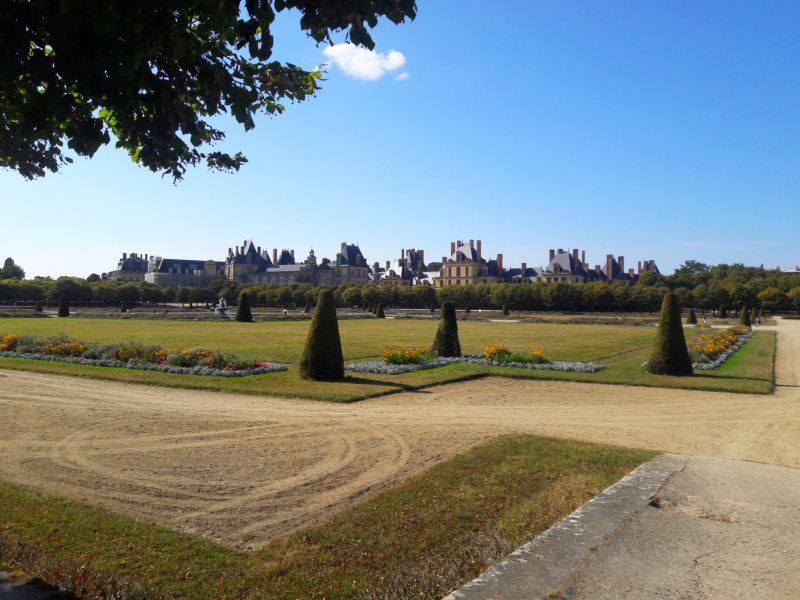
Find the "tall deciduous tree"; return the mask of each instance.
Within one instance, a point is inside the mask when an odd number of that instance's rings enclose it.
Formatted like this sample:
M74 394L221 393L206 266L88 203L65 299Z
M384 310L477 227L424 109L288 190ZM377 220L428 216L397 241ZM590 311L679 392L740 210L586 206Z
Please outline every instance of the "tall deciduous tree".
M25 278L25 272L22 268L15 264L14 260L10 257L5 259L3 267L0 270L0 279L16 279L21 280Z
M321 73L271 60L274 40L270 30L277 12L295 8L300 14L300 27L317 42L330 41L330 34L347 30L351 42L372 49L375 45L368 31L382 16L397 24L416 17L415 0L173 0L169 2L133 2L118 0L83 2L7 0L0 7L0 165L16 170L26 178L39 177L73 160L62 151L64 144L78 156L91 156L115 134L117 147L126 149L135 163L180 179L188 166L204 162L213 169L236 170L247 160L241 153L208 152L206 148L223 139L225 134L210 123L215 115L228 112L247 130L253 129L255 113L279 114L284 110L283 101L303 101L316 91Z

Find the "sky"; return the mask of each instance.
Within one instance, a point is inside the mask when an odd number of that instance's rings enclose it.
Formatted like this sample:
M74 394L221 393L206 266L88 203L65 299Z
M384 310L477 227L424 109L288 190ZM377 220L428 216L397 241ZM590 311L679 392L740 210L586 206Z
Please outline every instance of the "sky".
M687 260L787 268L800 263L797 239L800 176L800 3L793 1L659 1L417 0L418 18L399 26L384 21L374 30L375 52L359 51L339 36L334 46L317 45L300 31L297 13L281 13L275 28L275 58L309 68L326 63L323 87L310 101L287 105L283 115L257 118L255 129L245 134L233 120L220 121L229 137L215 149L244 153L250 161L235 175L192 168L180 184L135 165L124 152L109 147L41 179L29 182L13 171L0 169L1 259L10 256L32 276L86 275L113 270L123 252L202 260L224 260L228 248L249 240L264 248L293 249L300 260L313 248L317 256L334 259L342 242L358 243L369 263L397 259L402 248L424 249L427 262L449 254L451 241L481 239L484 258L504 255L504 266L546 266L549 248L584 249L590 266L604 264L606 253L625 257L627 267L652 258L666 275Z

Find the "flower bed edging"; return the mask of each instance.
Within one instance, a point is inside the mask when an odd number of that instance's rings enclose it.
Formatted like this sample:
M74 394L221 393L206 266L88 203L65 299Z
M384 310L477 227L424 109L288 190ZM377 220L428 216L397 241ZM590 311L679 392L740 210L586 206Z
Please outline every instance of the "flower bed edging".
M0 357L19 358L55 362L71 363L91 366L125 368L134 370L157 371L166 373L199 375L204 376L237 377L289 370L287 366L275 363L250 369L232 370L215 369L201 366L185 367L157 364L132 363L111 359L92 359L73 357L63 357L48 355L2 351Z
M399 365L386 363L380 360L360 363L351 363L345 366L345 370L354 372L380 374L401 374L459 363L475 364L502 367L509 367L568 372L578 372L593 373L601 370L606 367L597 363L553 361L546 363L524 363L512 362L500 363L489 361L482 357L469 355L460 357L440 357L430 360L417 363Z

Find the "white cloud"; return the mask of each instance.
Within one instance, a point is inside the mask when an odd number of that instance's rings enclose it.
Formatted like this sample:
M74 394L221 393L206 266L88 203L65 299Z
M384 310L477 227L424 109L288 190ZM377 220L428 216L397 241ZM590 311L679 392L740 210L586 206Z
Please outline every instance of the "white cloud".
M398 69L404 65L406 60L402 53L392 50L387 54L379 53L348 43L327 47L324 51L325 55L348 75L356 79L371 80L377 80L388 72Z
M408 72L404 72L399 74L393 79L396 81L403 81L409 78L409 74Z

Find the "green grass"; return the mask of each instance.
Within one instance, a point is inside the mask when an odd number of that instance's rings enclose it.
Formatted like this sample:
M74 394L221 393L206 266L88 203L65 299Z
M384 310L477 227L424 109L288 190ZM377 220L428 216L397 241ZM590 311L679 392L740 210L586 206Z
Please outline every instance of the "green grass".
M749 393L771 393L774 388L774 362L775 332L759 331L737 354L737 358L716 371L685 377L674 377L649 374L639 365L648 359L656 329L652 327L617 327L613 326L478 322L458 322L463 353L481 354L486 344L501 343L511 350L525 352L538 347L549 359L599 362L608 368L596 374L568 373L470 365L459 365L395 376L362 374L351 374L342 382L313 382L301 379L295 366L285 372L229 379L94 367L18 359L0 358L0 368L25 370L182 388L315 399L342 402L490 375L520 378L564 380ZM0 333L31 333L46 335L63 332L82 340L110 342L132 339L148 343L210 347L246 357L294 364L299 360L309 322L271 322L267 323L132 321L106 319L3 319ZM435 321L365 319L339 321L345 361L376 360L387 346L423 346L431 343L437 325ZM708 332L703 328L685 329L687 340Z
M504 436L463 453L318 525L270 543L261 551L246 553L65 499L31 492L10 484L0 482L0 562L18 567L91 599L117 589L118 598L287 598L439 598L560 519L656 453L526 435Z

